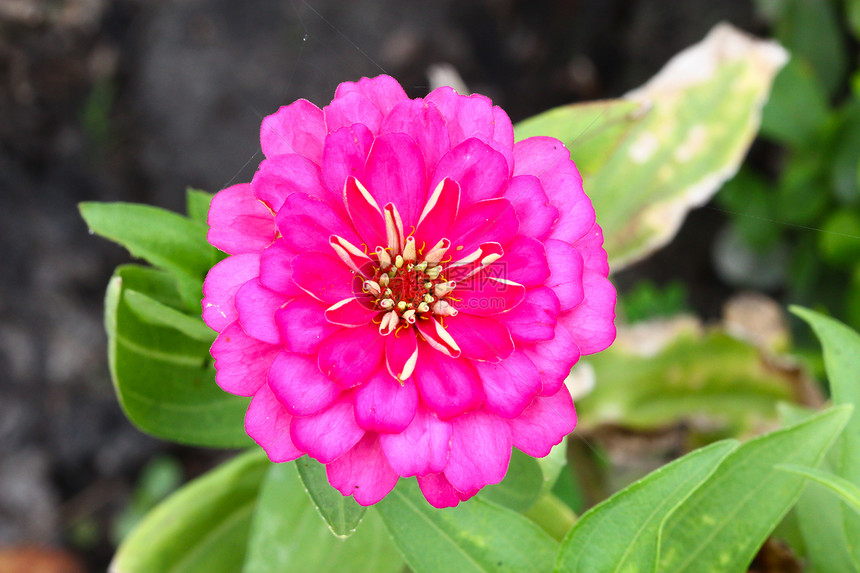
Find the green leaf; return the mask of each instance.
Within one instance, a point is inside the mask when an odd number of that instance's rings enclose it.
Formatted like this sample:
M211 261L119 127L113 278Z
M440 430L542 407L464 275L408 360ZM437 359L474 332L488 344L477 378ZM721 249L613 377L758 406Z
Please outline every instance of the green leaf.
M834 493L841 497L846 503L850 507L860 515L860 487L840 477L819 469L796 465L779 465L775 468L805 477L818 483L824 486Z
M860 359L860 335L838 321L805 308L791 306L791 311L809 324L822 344L826 370L834 403L851 405L860 412L860 369L857 364ZM860 487L860 415L853 415L838 444L839 458L835 469L837 475ZM855 564L860 568L860 517L846 509L842 511L846 537Z
M412 570L417 573L445 571L455 571L459 573L482 572L525 572L543 573L550 570L559 544L536 525L518 513L477 497L452 508L438 510L430 506L423 497L415 480L404 480L382 501L376 506L395 542Z
M515 136L518 141L529 137L563 133L563 140L584 177L592 175L609 159L631 130L647 113L649 106L645 103L619 99L573 104L556 108L524 120L515 126Z
M570 572L583 571L619 572L624 571L650 571L656 563L660 529L666 517L714 472L723 459L739 446L735 440L725 440L695 451L655 471L586 512L575 525L563 542L556 564L556 571Z
M778 464L817 465L852 415L850 405L832 408L786 429L775 431L749 441L728 455L712 476L669 516L663 528L659 553L658 570L668 572L690 571L707 572L744 571L769 534L791 508L800 495L804 485L803 479L774 468Z
M729 434L737 435L776 417L775 407L779 401L791 399L792 393L789 381L762 362L759 351L751 345L714 330L702 333L699 326L690 319L679 318L670 322L641 323L630 329L620 329L616 342L604 352L588 357L587 361L594 369L597 382L592 392L577 401L580 428L587 429L603 423L617 424L636 429L653 429L692 419L704 419Z
M183 487L149 513L120 546L110 567L111 573L210 573L214 571L239 571L244 559L246 541L260 485L269 464L264 452L258 451L238 456L215 470Z
M227 394L216 385L209 350L210 342L191 338L179 330L143 321L131 308L127 300L126 283L130 283L151 294L161 293L163 304L175 295L176 289L170 290L164 274L132 266L119 267L109 285L105 303L105 323L108 336L108 359L112 378L121 406L130 420L143 431L160 438L187 444L209 447L243 447L253 444L245 433L243 419L250 399Z
M217 334L211 329L199 318L191 316L162 303L140 292L126 288L123 296L130 309L144 322L157 326L161 326L175 329L191 338L212 344Z
M517 511L522 512L528 509L534 504L541 492L544 485L544 476L540 465L536 459L514 448L508 470L504 479L501 483L485 487L481 490L480 495L490 501Z
M819 141L818 135L828 117L829 107L827 94L807 61L795 57L791 59L775 78L771 96L763 110L761 132L763 136L796 148L807 149Z
M572 157L583 173L584 187L592 200L603 230L611 267L616 271L646 256L672 239L689 209L707 201L738 169L757 131L761 107L767 98L773 77L786 60L786 53L776 44L754 40L725 24L713 30L703 42L679 54L656 76L644 86L625 96L623 100L637 107L605 102L591 110L574 106L554 110L518 125L516 131L517 138L539 134L558 138L571 149ZM589 116L597 116L596 125L603 125L601 113L616 121L605 136L617 138L611 145L596 145L580 154L577 149L579 139L588 133Z
M379 517L371 507L357 531L346 540L333 536L305 492L298 474L292 463L271 465L262 487L248 545L248 553L243 572L250 573L317 572L324 571L358 573L397 573L403 569L403 560L392 543Z
M208 219L208 213L212 199L214 195L205 191L194 189L189 187L186 191L186 209L188 216L191 220L206 224Z
M344 539L348 537L355 531L365 514L367 508L360 505L352 497L344 496L329 484L326 474L325 466L317 461L304 455L296 461L296 466L305 488L320 514L325 520L334 535Z
M794 508L797 526L801 534L806 557L816 573L843 573L860 571L860 566L853 561L843 522L842 502L822 486L811 482L804 489ZM779 404L780 417L784 425L793 424L814 415L815 411L789 403ZM822 462L821 467L831 470L838 465L839 453L839 440L836 445L830 449Z
M84 202L79 205L80 211L91 231L120 244L128 249L132 255L146 260L157 267L201 281L211 266L213 258L213 248L206 241L207 228L204 224L160 208L145 205L118 203Z

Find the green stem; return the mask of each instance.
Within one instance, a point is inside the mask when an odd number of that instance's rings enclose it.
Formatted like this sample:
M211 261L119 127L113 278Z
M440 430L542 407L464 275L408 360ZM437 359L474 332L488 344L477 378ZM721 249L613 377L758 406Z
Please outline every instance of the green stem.
M531 508L524 512L525 516L534 522L551 536L560 542L576 521L577 517L573 511L562 500L551 493L547 493L538 498Z

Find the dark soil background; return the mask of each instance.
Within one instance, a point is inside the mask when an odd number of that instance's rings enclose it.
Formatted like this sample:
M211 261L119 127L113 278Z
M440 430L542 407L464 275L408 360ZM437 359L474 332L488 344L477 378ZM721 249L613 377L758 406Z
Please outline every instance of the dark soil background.
M114 549L108 535L115 516L128 503L141 467L154 456L165 451L180 461L188 478L214 464L217 454L173 446L145 436L127 422L116 402L108 375L101 312L104 289L114 266L129 259L123 250L89 234L75 207L83 200L144 202L182 211L186 185L214 191L252 176L260 157L258 137L261 117L302 96L324 106L339 82L386 72L398 78L414 98L428 90L427 67L440 61L454 65L471 91L488 94L517 120L566 102L617 96L649 79L674 53L700 40L714 24L724 20L760 36L768 33L749 0L407 0L271 0L0 0L0 551L35 545L67 551L64 571L104 571ZM647 274L662 281L678 277L689 283L693 306L705 316L716 314L728 290L717 283L709 264L709 243L722 219L714 210L694 213L678 239L665 253L621 276L622 283Z

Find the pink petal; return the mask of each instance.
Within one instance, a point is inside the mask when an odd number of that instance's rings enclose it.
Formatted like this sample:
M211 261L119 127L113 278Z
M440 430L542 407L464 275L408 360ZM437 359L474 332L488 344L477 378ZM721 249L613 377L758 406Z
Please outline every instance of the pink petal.
M398 475L390 466L383 453L377 436L366 433L363 438L348 452L330 463L326 467L327 476L330 484L345 496L352 496L360 505L369 506L378 502L386 496L394 487L398 480Z
M224 391L241 396L253 396L266 381L269 369L280 349L277 345L267 344L247 335L238 322L234 322L222 331L213 344L209 352L213 355L216 372L216 382Z
M374 142L366 163L364 184L376 200L379 206L383 207L388 203L393 203L398 209L407 230L416 224L426 199L426 181L424 160L420 150L410 136L400 133L390 133L377 138Z
M497 364L475 361L473 364L482 382L485 395L485 408L490 412L504 418L512 418L519 416L541 389L540 375L537 368L527 356L521 351L515 351L510 357Z
M380 130L380 134L393 133L404 133L410 136L416 143L420 149L424 158L428 181L441 157L450 150L451 146L449 142L448 129L441 114L433 103L418 99L414 100L403 100L396 105L383 121Z
M283 350L275 359L269 372L269 386L281 404L292 414L296 416L307 416L329 406L341 393L341 388L332 382L318 370L315 360L310 357Z
M295 252L313 251L327 252L331 249L329 239L332 235L337 235L356 245L361 243L351 224L344 219L326 203L300 193L289 195L274 219L287 247Z
M467 315L462 313L454 317L449 317L444 321L448 332L460 348L463 358L493 362L497 362L510 356L514 349L514 343L506 326L499 321L509 313L503 314L493 318Z
M323 108L327 131L334 132L344 127L349 127L355 124L362 124L366 126L375 134L378 130L383 116L379 109L365 96L356 92L351 92L335 98L328 106Z
M576 242L574 245L583 257L585 267L606 277L609 272L609 268L607 254L603 247L603 243L604 239L601 227L595 223L590 231Z
M535 398L529 407L518 417L509 421L513 446L534 457L543 457L549 454L552 447L558 443L575 428L577 418L572 399L566 387L562 385L559 391L552 396Z
M411 377L417 363L418 355L417 341L413 328L407 328L389 335L385 337L385 355L388 371L394 378L403 381Z
M423 340L433 349L448 356L456 358L460 356L461 352L456 343L447 331L438 320L433 317L428 320L419 320L415 325Z
M328 190L322 180L319 166L305 157L293 154L272 157L263 161L260 165L251 182L251 188L256 198L266 204L271 211L276 212L281 209L286 199L294 193L300 193L325 202L334 207L340 203L340 193L335 194Z
M245 415L245 429L249 436L265 450L270 460L276 463L291 461L303 455L303 451L298 449L293 443L290 436L290 424L293 418L278 401L268 386L264 384L254 396Z
M421 476L420 474L417 479L421 491L424 496L431 505L439 509L456 506L461 501L466 501L475 494L478 490L468 493L458 492L445 477L443 473L434 473Z
M381 210L367 190L354 178L350 176L347 180L344 190L344 201L351 220L368 249L373 249L377 246L385 246L387 242L385 221Z
M458 311L469 314L481 316L495 315L512 309L525 299L526 291L525 287L519 284L503 280L499 280L492 277L486 277L484 273L479 273L467 279L465 283L460 283L452 293L452 297L458 299L455 306Z
M340 260L346 264L350 269L358 273L362 276L372 276L375 271L373 261L366 255L364 251L343 238L333 234L329 239L329 243L332 249Z
M379 334L377 326L372 324L356 328L345 328L331 335L323 341L319 351L318 364L320 370L331 380L344 388L348 388L361 384L372 375L382 368L382 361L384 349L383 337Z
M322 463L329 463L346 453L366 434L356 423L351 400L347 398L341 398L325 409L312 415L293 418L290 429L291 437L295 445Z
M434 189L446 176L460 184L461 196L461 204L465 207L479 201L499 197L503 192L508 179L508 167L504 157L485 143L472 137L455 147L440 159L431 179L430 189Z
M511 205L506 199L497 198L480 201L460 210L460 215L448 234L452 246L449 252L456 260L461 255L467 255L479 248L482 243L495 242L504 246L517 234L518 222Z
M474 134L482 134L486 136L493 134L495 129L492 105L488 98L479 95L467 96L458 95L451 87L441 87L431 92L425 99L435 104L445 119L448 126L450 142L452 146L456 146Z
M579 358L579 349L567 329L559 324L555 329L553 338L548 340L523 346L523 351L537 367L540 374L542 387L540 393L544 396L555 394L562 385L572 368Z
M479 407L483 400L480 381L470 361L452 358L431 348L426 344L419 344L419 356L414 376L422 401L443 420L447 420Z
M513 206L520 224L518 233L541 240L546 238L559 217L559 210L551 204L538 178L532 175L520 175L510 179L503 196L511 202Z
M424 252L434 247L446 234L455 220L459 209L460 195L459 185L451 179L445 179L435 187L428 200L420 217L415 233L416 242L419 247L424 247Z
M550 201L559 211L559 218L549 237L572 243L587 233L593 226L595 219L594 211L590 201L583 191L581 177L573 162L569 158L569 152L561 141L547 137L532 137L516 143L514 147L515 175L526 174L537 176Z
M477 249L471 253L448 264L444 271L445 277L451 281L460 282L471 280L472 276L482 272L490 276L503 279L506 275L505 269L493 266L493 262L497 261L506 251L499 243L491 242L488 243L481 243Z
M444 471L446 477L455 489L465 492L476 490L490 484L499 483L505 476L511 454L511 433L506 421L493 414L480 410L461 415L452 421L453 429L449 462Z
M559 313L559 300L549 287L539 287L528 292L523 302L508 313L498 316L497 319L505 324L514 340L519 343L525 343L551 339L554 335Z
M275 319L279 329L281 339L286 349L297 353L308 354L316 353L323 340L341 328L337 325L330 323L325 317L326 304L318 301L309 296L303 295L291 301L285 306L276 312Z
M205 323L215 331L220 332L237 319L238 315L234 303L235 294L242 285L259 274L260 258L259 254L243 254L229 257L221 261L211 268L203 284L202 317Z
M509 280L530 288L543 284L550 275L550 270L547 260L546 252L542 243L532 238L521 235L517 235L504 249L504 256L494 263L485 271L487 275Z
M355 295L354 275L352 271L346 267L342 261L331 256L317 252L303 252L296 256L292 262L293 281L303 290L312 296L330 305Z
M286 245L282 239L278 239L263 251L260 261L259 279L262 285L287 297L293 297L304 293L293 281L291 264L295 254Z
M373 102L383 115L387 115L398 102L408 98L399 83L392 77L385 75L381 75L373 78L363 78L356 82L343 82L336 88L335 99L342 97L351 92L357 92L365 96Z
M401 383L384 371L379 371L355 391L355 414L357 423L365 430L383 433L400 433L413 421L418 405L418 394L414 382L411 378Z
M210 228L207 234L207 239L212 245L229 254L258 253L271 244L275 237L274 217L268 208L255 198L248 183L231 186L219 192L213 197L208 214L208 223Z
M553 290L559 300L561 311L569 310L582 302L584 294L582 278L583 272L583 260L578 250L569 244L552 238L545 243L546 254L551 273L545 284Z
M510 172L513 168L513 155L512 151L514 143L514 132L512 123L507 113L498 106L493 106L492 110L493 116L493 128L492 141L491 145L496 149L505 154L510 166Z
M325 182L332 193L341 196L348 177L355 177L360 180L364 180L364 168L366 160L374 140L374 136L366 126L359 124L355 124L350 127L344 127L329 135L326 139L322 162L322 171Z
M262 151L266 157L295 153L304 156L318 164L321 159L324 139L326 134L323 111L303 98L289 105L281 107L277 112L264 118L261 127L260 135Z
M396 472L404 477L442 471L448 462L449 448L452 431L451 423L440 420L420 404L412 421L401 433L380 435L380 442L387 459Z
M585 292L583 303L569 311L562 313L558 318L559 323L567 328L583 355L593 354L605 349L614 341L616 334L614 322L615 314L616 292L614 288L607 278L596 272L586 269L583 274L583 284Z
M332 305L325 310L325 317L328 322L338 325L352 328L362 326L372 321L372 319L379 315L379 311L368 307L368 302L360 300L354 297L350 297Z
M273 344L280 344L280 335L275 320L275 313L290 300L286 297L261 285L258 279L251 279L237 291L235 298L235 304L238 314L240 323L247 334L259 340Z

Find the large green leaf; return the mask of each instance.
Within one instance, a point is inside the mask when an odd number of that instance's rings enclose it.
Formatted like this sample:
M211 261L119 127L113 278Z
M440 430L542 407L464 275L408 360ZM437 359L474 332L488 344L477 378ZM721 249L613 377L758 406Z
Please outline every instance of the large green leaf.
M217 469L185 486L154 509L132 532L120 546L110 567L111 573L203 573L240 571L244 558L246 543L261 482L270 463L261 451L239 456Z
M163 209L146 205L123 203L84 202L78 206L91 231L124 246L135 256L143 259L160 268L202 280L212 264L214 248L206 242L206 224Z
M556 571L569 572L591 572L652 571L657 558L660 529L666 517L711 475L725 457L739 445L733 440L725 440L695 451L657 470L609 498L583 515L564 540L556 564Z
M712 476L669 516L662 530L658 567L661 572L710 572L744 571L768 536L801 495L804 479L775 468L777 464L817 465L850 418L852 407L838 406L785 429L772 432L749 441L728 455Z
M105 322L108 335L108 353L111 375L120 403L129 419L142 430L160 438L187 444L211 447L239 447L253 444L244 431L243 419L249 400L226 393L215 384L214 371L209 353L209 342L190 337L182 330L143 320L132 310L125 295L129 288L170 309L170 301L179 298L175 284L171 287L170 276L155 270L132 266L118 268L108 287L105 309Z
M403 560L392 543L379 517L373 509L369 510L356 532L346 540L335 537L318 514L307 494L293 464L276 464L271 467L264 481L252 527L244 573L331 572L368 573L395 573L403 569Z
M320 514L325 520L334 535L343 538L347 538L355 531L365 514L367 508L360 505L351 497L342 495L339 491L332 487L327 478L325 466L317 461L307 456L304 456L295 461L301 479L310 497Z
M404 480L381 502L376 506L393 538L409 565L416 573L450 571L461 573L482 572L523 572L544 573L551 569L559 544L536 525L518 513L478 497L472 499L454 508L434 509L424 499L415 480Z
M860 411L860 334L834 319L801 307L792 307L791 311L810 324L822 344L826 371L834 404L852 404L856 411ZM855 485L860 487L860 414L855 414L851 419L838 444L839 457L835 470L836 474ZM846 536L855 564L860 565L860 516L843 506L843 518Z
M583 173L585 189L593 201L604 234L611 268L617 270L648 255L672 239L689 209L705 203L738 168L758 129L761 107L767 98L773 77L786 60L786 52L774 43L756 41L724 24L715 28L704 41L679 54L647 84L624 97L624 103L604 102L555 109L517 126L517 138L538 134L556 137L566 144ZM587 138L590 122L594 122L595 138L605 141L599 145ZM620 141L606 143L612 136Z
M577 401L580 428L588 428L603 423L619 424L636 429L651 429L691 419L707 419L710 425L718 424L724 431L735 434L747 430L776 417L776 403L792 397L790 383L762 362L758 349L718 331L701 333L697 325L689 321L678 320L674 322L652 322L640 323L629 329L620 329L618 338L613 346L600 354L589 356L587 363L594 367L596 382L594 389L586 396Z

